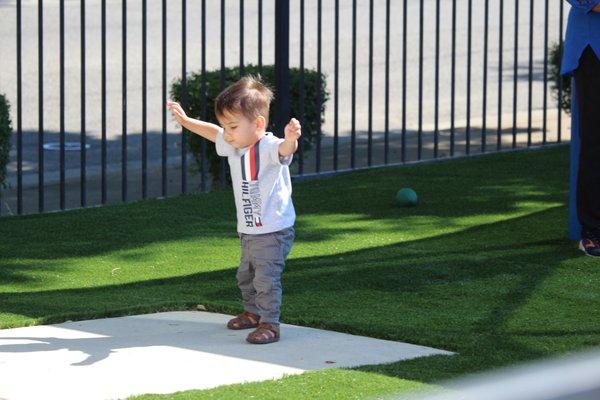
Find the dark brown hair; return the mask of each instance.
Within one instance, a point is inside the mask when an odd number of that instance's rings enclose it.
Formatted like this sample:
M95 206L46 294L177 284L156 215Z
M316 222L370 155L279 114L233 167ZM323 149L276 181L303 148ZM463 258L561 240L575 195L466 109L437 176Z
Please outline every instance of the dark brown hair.
M272 91L268 86L264 84L259 76L248 75L242 78L222 91L217 97L215 101L215 112L216 116L223 116L225 111L232 113L240 113L250 120L254 120L257 116L263 116L268 124L270 104L274 96Z

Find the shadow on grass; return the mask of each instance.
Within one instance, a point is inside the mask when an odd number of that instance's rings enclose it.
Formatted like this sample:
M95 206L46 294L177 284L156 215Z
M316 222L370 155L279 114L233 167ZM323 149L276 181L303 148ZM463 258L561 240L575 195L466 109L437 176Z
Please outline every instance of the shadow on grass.
M360 222L375 222L392 231L442 230L459 226L458 219L486 215L501 215L522 211L525 204L535 204L545 207L566 202L568 152L564 148L529 153L497 154L479 158L455 160L435 164L363 171L330 179L295 184L294 201L298 216L296 227L301 241L318 243L330 239L341 239L349 233L370 233L369 228ZM52 214L2 218L0 225L0 285L27 281L26 271L60 270L60 261L64 259L99 256L121 250L133 251L147 244L191 240L202 246L213 246L216 240L237 240L234 207L231 191L188 196ZM413 187L420 195L420 206L411 209L399 208L394 203L394 196L399 187ZM335 227L330 222L339 222Z
M284 291L283 322L424 345L459 352L455 357L432 357L358 369L427 382L550 354L553 350L542 351L513 340L527 330L527 325L521 326L520 333L506 329L506 322L539 289L541 284L565 261L579 256L569 242L530 234L531 227L544 226L564 213L563 206L548 210L436 237L332 255L290 259L283 277ZM26 316L33 322L40 323L176 309L190 309L200 302L211 311L234 313L240 310L239 292L235 286L235 268L179 277L103 287L0 294L0 312ZM98 341L97 354L89 354L90 360L98 360L112 352ZM575 326L580 316L576 315L564 323ZM548 300L548 309L561 304ZM596 332L594 341L600 344L600 336ZM565 336L556 334L556 340L563 340ZM441 253L434 249L453 249ZM473 238L485 238L485 244ZM538 318L534 313L527 318ZM158 346L167 343L151 343Z
M455 357L432 357L358 369L427 382L548 355L563 348L573 349L600 342L600 335L594 330L564 335L568 329L547 332L554 345L536 346L540 330L529 330L526 322L543 317L531 312L509 329L505 325L533 297L540 297L541 284L554 275L564 262L580 256L568 241L558 239L556 226L565 223L566 208L553 206L566 200L568 153L565 149L552 149L543 152L499 155L429 165L369 171L295 185L295 202L299 217L297 225L298 242L315 243L329 239L341 240L349 232L371 234L370 228L360 225L370 221L379 225L379 232L428 229L431 237L324 256L290 258L283 277L284 301L282 318L284 322L424 345L459 352ZM0 233L7 239L0 244L0 284L27 281L18 271L60 267L46 265L50 262L73 257L88 257L164 241L195 240L201 248L206 240L236 240L233 206L230 191L50 215L2 219ZM211 311L235 313L240 309L239 293L235 285L235 268L118 285L54 290L0 293L0 312L6 316L0 327L20 326L24 323L43 323L171 310L192 309L200 302ZM401 186L411 186L421 194L421 206L409 210L393 207L393 194ZM461 218L506 214L502 221L477 225L457 221ZM565 326L576 326L589 316L583 312L563 320ZM543 299L543 308L549 312L564 305L554 298ZM357 221L357 226L330 226L333 217ZM577 310L585 310L590 304L580 299ZM526 204L535 204L539 212L528 212ZM434 233L452 226L458 232ZM518 340L526 334L533 343ZM144 254L130 254L132 261Z

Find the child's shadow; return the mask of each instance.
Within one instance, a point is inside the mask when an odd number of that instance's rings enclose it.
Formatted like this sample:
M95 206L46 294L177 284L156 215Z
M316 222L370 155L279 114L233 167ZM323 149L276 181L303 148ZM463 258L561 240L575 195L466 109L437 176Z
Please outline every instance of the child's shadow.
M95 320L63 323L51 326L60 330L54 337L48 331L39 336L0 336L0 353L24 353L43 352L64 350L83 353L89 356L85 360L70 364L74 366L87 366L108 358L112 353L116 353L120 349L126 349L146 347L166 346L204 352L208 351L211 344L218 344L222 345L224 341L231 340L230 331L226 330L220 321L191 321L163 318L139 316L131 318L118 318L106 320ZM78 333L80 337L59 337L63 329ZM6 343L6 341L20 341L20 343ZM31 343L21 343L28 340Z
M0 353L26 353L46 351L66 350L71 351L80 351L89 355L85 360L69 365L76 366L83 366L90 365L107 358L110 354L114 352L110 347L114 347L114 338L77 338L73 339L52 337L1 337L0 340L23 340L34 341L37 343L4 344L0 344ZM106 345L101 344L105 341Z

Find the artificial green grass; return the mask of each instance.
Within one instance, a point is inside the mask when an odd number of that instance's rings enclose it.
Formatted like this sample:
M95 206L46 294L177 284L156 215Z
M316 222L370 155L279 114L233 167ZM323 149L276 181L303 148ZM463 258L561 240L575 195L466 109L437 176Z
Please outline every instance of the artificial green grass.
M380 374L350 370L331 369L322 371L305 373L301 375L288 376L282 379L251 383L222 386L211 390L194 390L165 395L150 394L139 396L133 396L128 399L137 400L171 399L176 400L207 399L246 399L251 398L265 400L278 400L282 399L301 400L309 398L336 399L373 399L391 396L399 391L416 391L426 389L430 389L430 385L386 376Z
M319 397L326 390L340 398L353 398L352 379L367 387L373 381L362 373L387 376L378 393L405 389L417 382L430 383L463 374L600 345L600 261L584 257L566 237L568 148L560 147L541 151L497 154L423 165L362 171L327 179L295 183L294 188L297 239L283 275L284 297L282 321L291 323L425 345L457 352L458 356L437 356L340 372L323 372L250 385L257 398L266 398L282 381L285 393L302 392L305 397ZM235 270L239 257L239 240L235 233L235 215L231 191L218 192L53 214L0 218L0 328L105 316L193 308L201 302L210 311L233 313L240 311L240 296L235 284ZM414 208L398 208L393 197L400 187L412 187L419 195L420 204ZM246 390L244 385L191 393L189 398L228 398Z

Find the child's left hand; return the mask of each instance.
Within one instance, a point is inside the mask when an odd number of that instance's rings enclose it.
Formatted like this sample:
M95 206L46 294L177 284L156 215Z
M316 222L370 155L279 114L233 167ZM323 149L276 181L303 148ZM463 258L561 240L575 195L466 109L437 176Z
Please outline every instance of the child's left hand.
M284 132L285 134L285 140L291 141L295 141L299 139L301 135L301 126L298 120L294 118L292 118L289 123L285 126Z

